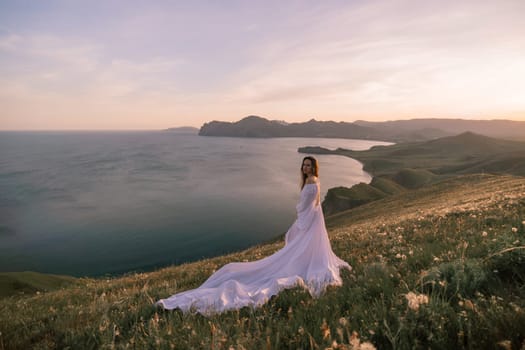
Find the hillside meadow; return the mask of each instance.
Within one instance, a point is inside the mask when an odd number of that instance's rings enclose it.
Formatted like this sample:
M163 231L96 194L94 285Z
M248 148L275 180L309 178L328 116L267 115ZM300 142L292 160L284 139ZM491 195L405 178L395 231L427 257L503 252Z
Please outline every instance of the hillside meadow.
M396 194L326 218L334 252L353 266L353 272L343 271L344 286L330 289L316 300L299 287L281 292L260 309L245 308L208 317L160 309L153 306L155 301L179 291L197 287L214 271L228 262L256 260L273 253L284 245L281 239L237 253L145 273L135 273L115 278L79 279L54 291L19 294L0 299L0 349L201 349L524 349L525 342L525 178L507 175L461 175L418 189Z
M368 150L356 151L341 149L331 150L320 147L302 147L297 150L302 153L315 154L333 154L347 156L358 160L363 163L363 168L374 176L370 184L360 183L349 188L343 187L330 188L322 204L325 215L332 215L364 204L373 201L406 191L416 189L460 175L484 173L525 176L525 142L513 141L493 138L468 132L462 134L420 142L403 143L385 146L375 146Z

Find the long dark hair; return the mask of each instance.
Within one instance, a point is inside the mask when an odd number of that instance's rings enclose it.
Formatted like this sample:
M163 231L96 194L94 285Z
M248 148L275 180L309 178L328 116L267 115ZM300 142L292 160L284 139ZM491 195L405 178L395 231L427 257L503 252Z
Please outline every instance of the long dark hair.
M304 157L300 167L301 181L301 190L304 186L306 180L308 176L307 175L303 173L302 169L303 163L304 165L305 160L310 160L312 165L312 174L317 177L318 177L319 168L317 160L313 157L311 156L308 156Z

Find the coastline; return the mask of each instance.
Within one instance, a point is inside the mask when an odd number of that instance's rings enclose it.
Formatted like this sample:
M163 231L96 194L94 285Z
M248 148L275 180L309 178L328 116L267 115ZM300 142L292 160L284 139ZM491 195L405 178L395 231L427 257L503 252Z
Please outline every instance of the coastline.
M228 139L211 137L179 136L165 132L140 134L133 132L113 138L110 134L84 134L80 139L67 133L57 139L54 134L41 137L28 136L22 139L41 146L73 142L73 158L67 160L71 170L62 171L59 166L48 162L37 163L49 175L41 176L40 171L28 171L13 177L13 188L37 190L38 198L26 197L27 208L23 206L16 209L22 214L36 208L54 206L54 218L34 227L32 232L7 223L17 234L3 237L1 252L9 250L15 253L21 250L18 235L31 243L24 250L29 255L32 248L48 244L50 236L41 235L38 231L55 232L69 242L64 256L55 252L48 258L47 251L40 249L35 259L15 261L8 252L0 260L5 272L28 271L86 277L121 276L128 273L150 271L166 266L199 260L204 257L216 256L265 242L281 234L293 223L295 202L299 191L294 174L301 155L295 150L305 142L304 138L281 139L277 141ZM196 180L186 188L196 188L190 192L198 201L182 202L170 195L174 191L178 193L179 173L165 173L163 167L151 166L166 164L168 170L177 163L183 165L194 160L199 168L204 168L200 164L222 172L221 179L227 179L228 168L236 170L224 187L240 185L239 194L218 192L214 184L206 180L208 171L192 172L192 178ZM333 185L347 184L355 175L355 182L370 181L370 176L361 171L362 163L352 160L342 161L335 157L327 157L327 163L323 161L323 198ZM125 150L123 163L119 154L115 157L111 151L102 153L102 157L83 151L76 157L75 149L86 150L85 143L96 150L102 145L129 140L135 142L142 140L164 145L168 158L153 159L140 146ZM258 169L256 176L268 178L266 172L272 169L280 169L267 190L242 184L246 177L253 178L250 169ZM180 244L167 242L150 250L150 243L141 244L140 240L154 241L157 236L166 236L174 242L180 236L193 247L198 247L194 254L192 249L179 249ZM260 162L243 164L239 161L224 163L222 153L235 158L248 156L253 152L264 157L266 167L260 167ZM180 160L171 154L184 152L184 147L174 152L173 141L190 146L194 143L202 149L196 157L190 155ZM328 139L315 139L331 147L346 144L369 148L371 143L352 140ZM249 216L267 208L266 226L257 224L257 230L246 236L247 227L261 219L249 220ZM93 232L109 232L113 235L102 246L90 238ZM112 247L119 237L127 237L126 242L116 257ZM223 215L240 215L244 219L222 225ZM131 214L128 225L120 227L119 219ZM132 175L117 183L113 181L123 172ZM199 210L209 211L213 215L198 219ZM19 195L14 191L5 191L7 198ZM208 231L215 235L209 241L204 238ZM100 257L97 262L87 260L94 254ZM83 179L82 175L92 173L98 176ZM60 259L66 259L72 263L61 266ZM81 227L75 226L77 217L82 218ZM203 155L205 150L214 150L209 157ZM123 212L114 209L127 208L129 202L131 208ZM95 217L101 212L107 213L99 220ZM64 225L59 225L61 218L68 218ZM252 206L252 198L261 198ZM155 203L163 204L158 212ZM194 220L190 214L198 209ZM63 197L68 201L52 201ZM228 247L228 238L235 243ZM344 174L340 174L340 169L348 169ZM283 149L286 153L275 158ZM50 222L57 227L45 226ZM93 138L97 144L89 143ZM93 223L84 227L85 222ZM281 202L272 204L277 199Z

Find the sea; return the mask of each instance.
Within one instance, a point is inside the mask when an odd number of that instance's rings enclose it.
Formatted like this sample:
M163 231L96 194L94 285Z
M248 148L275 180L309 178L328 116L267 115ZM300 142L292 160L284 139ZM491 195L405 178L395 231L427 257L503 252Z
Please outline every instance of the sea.
M31 271L85 277L122 275L131 272L151 271L166 266L224 254L269 241L285 233L295 219L295 206L299 198L300 166L304 155L298 152L298 147L315 146L361 150L388 143L376 141L314 138L234 138L176 134L169 131L124 131L46 132L0 132L0 272ZM329 188L371 181L371 176L362 170L362 164L348 157L332 155L318 155L323 198Z

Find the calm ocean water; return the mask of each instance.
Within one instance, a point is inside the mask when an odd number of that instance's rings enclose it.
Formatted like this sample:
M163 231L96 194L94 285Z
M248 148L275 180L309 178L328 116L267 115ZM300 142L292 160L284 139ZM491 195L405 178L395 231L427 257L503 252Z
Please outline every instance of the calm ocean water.
M366 149L381 142L355 140L291 138L265 139L203 137L165 132L0 132L0 271L34 271L82 276L93 276L139 270L147 270L221 254L269 240L285 232L295 219L295 204L299 197L299 167L303 155L296 152L299 146L321 146L332 148ZM339 156L318 156L323 193L332 187L370 181L370 176L362 171L361 164L354 160Z

